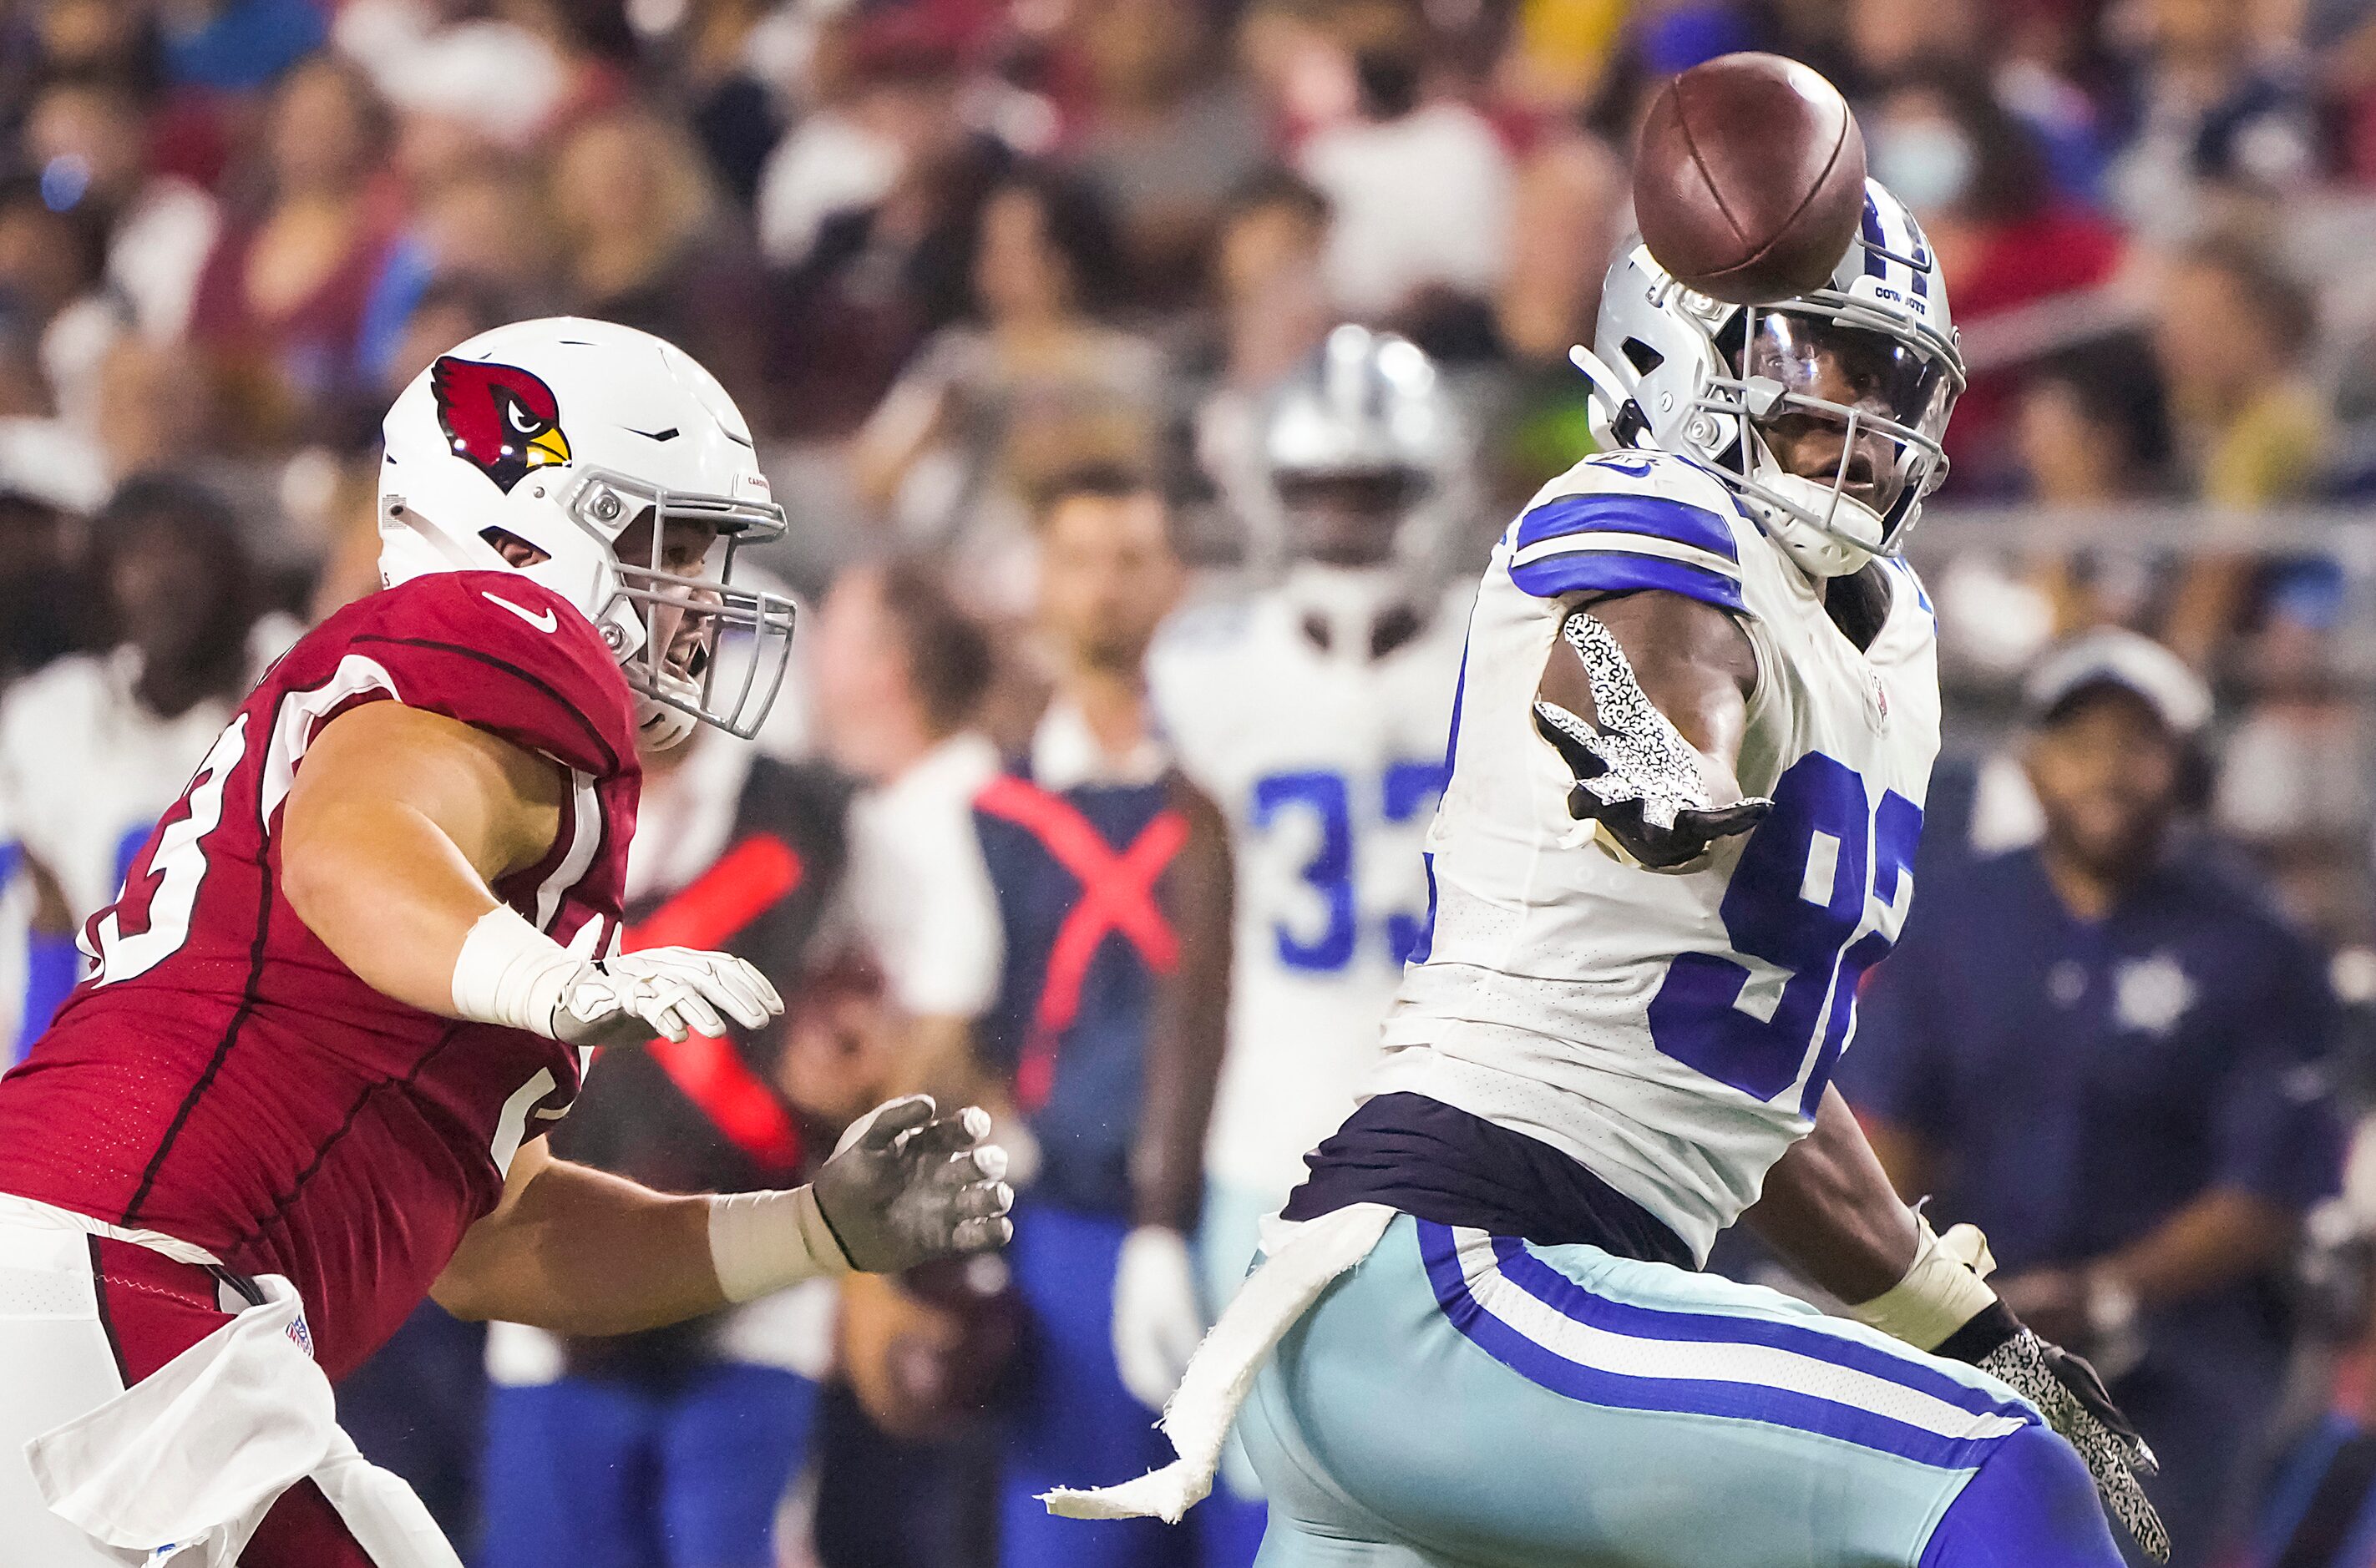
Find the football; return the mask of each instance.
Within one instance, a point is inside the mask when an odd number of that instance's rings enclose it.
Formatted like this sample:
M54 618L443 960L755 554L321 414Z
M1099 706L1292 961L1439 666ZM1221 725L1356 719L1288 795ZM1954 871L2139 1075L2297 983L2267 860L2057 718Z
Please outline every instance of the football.
M1644 119L1634 167L1633 196L1641 238L1662 267L1690 289L1734 304L1765 303L1794 297L1822 285L1858 232L1867 166L1863 138L1846 101L1822 75L1800 63L1765 53L1739 53L1710 60L1681 74L1657 93Z

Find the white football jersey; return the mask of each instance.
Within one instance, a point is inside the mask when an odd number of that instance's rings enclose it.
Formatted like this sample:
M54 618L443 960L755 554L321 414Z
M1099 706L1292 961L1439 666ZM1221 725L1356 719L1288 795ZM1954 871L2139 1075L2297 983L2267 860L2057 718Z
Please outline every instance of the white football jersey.
M1438 899L1435 923L1402 983L1371 1092L1417 1091L1560 1147L1669 1225L1704 1259L1715 1235L1758 1197L1765 1171L1803 1134L1852 1027L1856 982L1895 940L1912 897L1910 868L1940 727L1934 615L1910 567L1882 560L1890 608L1870 647L1859 650L1825 613L1816 584L1769 540L1713 475L1683 457L1628 451L1590 457L1545 488L1498 543L1470 618L1450 785L1427 842ZM1703 870L1659 874L1622 860L1568 816L1569 768L1533 729L1530 706L1562 618L1579 596L1637 588L1676 590L1736 612L1750 634L1759 668L1738 769L1745 791L1775 798L1774 812L1752 835L1720 841Z
M1149 655L1154 707L1183 770L1225 813L1233 839L1237 915L1229 1040L1207 1140L1206 1172L1215 1182L1279 1202L1302 1177L1301 1157L1342 1122L1378 1056L1380 1025L1395 995L1406 956L1424 930L1430 899L1420 849L1441 793L1468 588L1442 602L1414 636L1373 659L1368 638L1381 598L1346 575L1305 565L1278 586L1246 599L1197 606L1174 618ZM1327 631L1325 648L1306 622Z
M149 713L132 694L140 671L139 653L125 646L108 653L63 657L16 684L0 706L0 1062L7 1059L22 1030L47 1022L26 1013L30 997L28 962L34 916L33 889L17 850L53 874L77 926L114 900L128 865L232 716L237 699L213 697L170 719ZM248 636L252 671L257 675L293 641L299 629L286 615L260 619Z

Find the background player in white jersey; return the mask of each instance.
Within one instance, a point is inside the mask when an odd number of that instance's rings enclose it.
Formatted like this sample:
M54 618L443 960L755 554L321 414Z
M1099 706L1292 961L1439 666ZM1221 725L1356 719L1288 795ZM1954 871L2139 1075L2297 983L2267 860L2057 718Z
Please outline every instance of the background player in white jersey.
M1340 326L1273 399L1265 415L1264 457L1271 494L1239 498L1254 529L1274 526L1287 564L1276 582L1246 598L1204 606L1178 616L1149 655L1150 695L1182 769L1226 814L1234 849L1237 909L1229 1039L1206 1142L1205 1213L1198 1256L1211 1311L1230 1300L1254 1253L1259 1224L1301 1180L1303 1156L1343 1119L1377 1056L1379 1026L1431 906L1420 842L1441 793L1466 591L1447 597L1436 554L1467 450L1434 365L1407 339ZM1252 1472L1233 1463L1232 1491L1251 1494Z
M1497 545L1471 620L1449 790L1429 837L1439 913L1398 1000L1371 1099L1317 1153L1249 1286L1193 1366L1166 1421L1186 1459L1118 1496L1058 1500L1063 1508L1170 1511L1191 1494L1245 1364L1277 1340L1241 1429L1273 1505L1264 1565L1441 1563L2107 1568L2119 1562L2088 1478L2156 1556L2168 1549L2132 1470L2151 1463L2087 1369L2024 1329L1983 1283L1977 1231L1937 1238L1896 1198L1827 1077L1852 1028L1855 984L1902 925L1938 717L1933 618L1912 572L1888 555L1944 467L1938 441L1964 374L1928 245L1900 203L1869 184L1862 230L1824 287L1774 307L1731 307L1684 293L1638 244L1611 267L1590 373L1609 399L1609 450L1547 486ZM1746 1214L1767 1241L1863 1322L1829 1318L1778 1295L1693 1272L1717 1231Z
M237 519L224 501L193 481L143 475L124 483L91 522L101 563L94 575L118 643L107 651L62 657L12 686L0 705L0 1063L8 1063L38 1036L80 973L73 932L114 897L129 862L264 668L294 640L300 629L291 617L265 610Z
M1254 1253L1257 1224L1302 1177L1302 1156L1342 1120L1377 1054L1378 1029L1429 907L1420 841L1441 792L1466 591L1448 599L1434 555L1452 471L1465 457L1452 410L1433 364L1408 340L1350 325L1337 327L1265 410L1265 462L1273 494L1248 503L1271 508L1287 562L1277 581L1245 598L1204 606L1177 617L1150 654L1152 696L1183 767L1229 816L1238 869L1237 966L1228 1049L1207 1142L1205 1262L1216 1302L1227 1300Z

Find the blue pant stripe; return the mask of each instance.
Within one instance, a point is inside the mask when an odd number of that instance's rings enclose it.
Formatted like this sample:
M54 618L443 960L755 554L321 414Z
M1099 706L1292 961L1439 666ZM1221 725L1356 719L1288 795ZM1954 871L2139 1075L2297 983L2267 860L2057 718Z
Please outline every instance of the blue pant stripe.
M2001 1436L1950 1438L1871 1411L1788 1389L1755 1384L1631 1375L1583 1365L1538 1344L1486 1310L1468 1289L1450 1228L1420 1221L1418 1228L1422 1258L1441 1309L1461 1333L1491 1356L1538 1385L1569 1398L1606 1407L1741 1420L1791 1428L1945 1469L1972 1469L1987 1457ZM1722 1318L1710 1321L1746 1327L1764 1326L1764 1320ZM1576 1287L1577 1293L1597 1303L1609 1304Z
M2020 1402L2002 1398L1906 1358L1822 1329L1768 1318L1654 1309L1595 1295L1532 1253L1517 1238L1495 1238L1496 1258L1505 1277L1567 1317L1635 1337L1756 1344L1824 1360L1909 1387L1970 1413L2028 1419L2032 1411Z

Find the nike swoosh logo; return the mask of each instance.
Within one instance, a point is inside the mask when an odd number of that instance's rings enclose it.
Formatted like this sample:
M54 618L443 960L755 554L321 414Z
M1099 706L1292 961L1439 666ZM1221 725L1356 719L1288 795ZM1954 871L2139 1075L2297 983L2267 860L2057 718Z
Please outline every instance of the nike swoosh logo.
M549 634L556 631L558 626L557 613L548 607L540 613L533 613L513 601L490 592L482 591L482 598L510 612L539 630Z
M665 443L678 438L682 432L676 427L671 427L656 432L649 432L631 427L622 427L629 432L657 443Z

